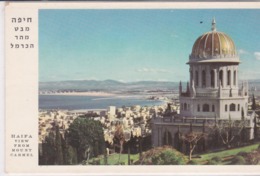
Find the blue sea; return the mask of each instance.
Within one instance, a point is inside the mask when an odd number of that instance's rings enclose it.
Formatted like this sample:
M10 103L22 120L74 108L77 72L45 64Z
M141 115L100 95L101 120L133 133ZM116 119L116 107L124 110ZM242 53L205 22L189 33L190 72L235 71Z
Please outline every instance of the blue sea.
M107 109L108 106L113 106L120 107L125 106L127 107L135 105L148 106L159 105L164 104L164 102L159 100L148 100L143 97L139 96L125 97L111 97L89 96L75 96L69 95L71 96L63 95L39 95L39 109L65 109L69 110L90 109Z

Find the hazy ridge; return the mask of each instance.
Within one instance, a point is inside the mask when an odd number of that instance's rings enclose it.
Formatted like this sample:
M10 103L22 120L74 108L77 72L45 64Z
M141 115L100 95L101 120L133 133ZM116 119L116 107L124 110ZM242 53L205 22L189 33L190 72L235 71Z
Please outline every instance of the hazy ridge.
M80 80L75 81L65 81L45 82L39 82L39 90L42 91L66 90L89 91L106 91L129 90L133 91L138 90L158 90L156 89L165 90L169 90L178 88L179 83L175 82L157 81L148 81L130 82L126 82L128 83L112 80L106 80L102 81L92 80Z
M114 80L106 80L102 81L94 80L70 80L66 81L62 81L44 82L39 82L39 91L56 91L61 90L61 91L65 90L86 91L138 91L142 90L153 91L163 91L178 90L179 82L161 81L149 81L127 82L122 82ZM248 80L249 86L250 88L255 87L258 91L260 88L260 79L257 79L253 80ZM185 91L187 82L183 82L183 91L184 89Z

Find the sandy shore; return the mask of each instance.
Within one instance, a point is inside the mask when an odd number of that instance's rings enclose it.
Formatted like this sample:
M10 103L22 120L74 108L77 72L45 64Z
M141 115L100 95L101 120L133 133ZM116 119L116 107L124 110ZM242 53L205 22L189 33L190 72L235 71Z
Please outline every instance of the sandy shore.
M115 94L103 92L71 92L57 93L59 92L55 93L41 94L39 95L60 95L75 96L105 96L109 97L110 96L114 96Z

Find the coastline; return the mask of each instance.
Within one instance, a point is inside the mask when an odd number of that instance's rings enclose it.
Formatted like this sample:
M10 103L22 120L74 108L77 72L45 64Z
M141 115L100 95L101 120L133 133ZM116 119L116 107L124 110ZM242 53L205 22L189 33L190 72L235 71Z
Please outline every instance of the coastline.
M104 97L102 96L108 97L115 96L116 94L104 92L56 92L58 93L53 93L39 94L40 95L59 95L74 96L97 96Z
M90 111L98 112L105 111L108 109L106 108L90 108L88 109L70 109L72 110L68 109L39 109L39 112L46 112L50 111L54 112L54 111L58 112L57 111L65 113L71 112L72 113L86 113Z
M39 94L39 110L49 109L48 110L56 109L59 110L78 110L82 112L89 109L94 110L106 109L110 106L122 107L123 106L133 106L137 105L144 106L152 106L164 104L169 100L160 98L156 99L150 99L144 95L124 95L116 93L96 92L56 92L49 92L45 94Z

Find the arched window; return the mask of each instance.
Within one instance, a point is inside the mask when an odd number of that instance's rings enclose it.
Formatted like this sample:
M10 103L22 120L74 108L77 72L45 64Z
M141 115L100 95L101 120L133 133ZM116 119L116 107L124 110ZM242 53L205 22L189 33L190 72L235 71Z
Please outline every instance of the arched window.
M236 71L234 71L233 76L233 84L235 87L236 83Z
M219 80L222 87L223 85L223 71L222 69L219 73Z
M190 110L190 104L187 104L187 109Z
M211 87L215 87L215 75L214 70L211 70L210 74L211 80Z
M226 106L225 104L225 110L227 113L228 108L227 104Z
M215 107L216 106L212 105L212 112L215 112Z
M204 69L202 72L202 86L205 87L206 85L206 73Z
M236 106L233 102L231 105L230 103L230 111L235 111L236 110Z
M198 81L199 78L198 73L198 72L199 71L195 71L195 85L198 86L199 79Z
M227 75L227 85L230 85L231 74L230 70L228 70Z
M197 111L200 112L200 105L198 103L197 107Z
M188 104L184 103L184 110L187 110L187 105Z
M240 111L240 104L238 104L238 111Z
M209 112L209 105L207 104L203 104L203 112Z

